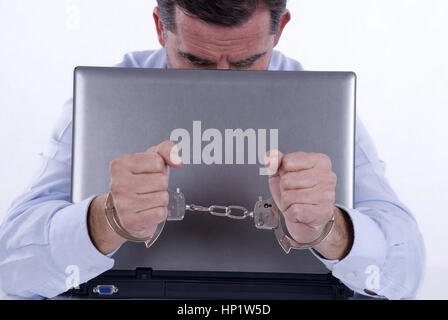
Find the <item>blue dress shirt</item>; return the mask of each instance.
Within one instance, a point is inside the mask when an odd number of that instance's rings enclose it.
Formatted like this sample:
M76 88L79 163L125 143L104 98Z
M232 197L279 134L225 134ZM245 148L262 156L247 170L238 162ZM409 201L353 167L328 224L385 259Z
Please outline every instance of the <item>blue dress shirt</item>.
M0 229L0 286L6 294L27 298L53 297L67 290L67 266L78 265L81 284L113 267L114 261L111 255L104 255L95 248L88 234L87 217L88 207L95 196L75 204L70 203L72 127L72 103L70 99L63 107L60 118L54 129L46 151L40 154L42 163L38 172L27 190L13 202ZM410 298L414 297L422 277L425 258L424 244L416 222L410 211L401 203L386 179L384 163L379 159L373 143L361 121L357 117L356 128L355 165L355 209L344 208L351 219L354 229L354 243L348 255L342 260L327 260L314 253L336 277L356 292L366 295L365 288L379 295L392 299ZM119 67L166 68L166 50L136 52L126 54ZM301 64L274 50L269 66L269 70L302 70Z

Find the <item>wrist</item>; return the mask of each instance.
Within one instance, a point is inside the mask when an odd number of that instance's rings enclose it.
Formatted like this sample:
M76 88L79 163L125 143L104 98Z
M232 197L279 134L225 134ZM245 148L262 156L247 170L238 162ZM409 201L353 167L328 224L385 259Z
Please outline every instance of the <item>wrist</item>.
M313 248L316 251L324 258L328 260L341 260L347 256L350 251L353 244L354 235L353 228L350 218L347 213L346 213L338 207L334 207L334 211L335 223L334 227L332 231L325 240L318 245Z
M95 198L91 203L88 213L88 229L90 238L95 247L102 253L106 255L112 252L124 243L126 242L126 240L113 231L108 224L105 216L104 205L107 195L105 194Z

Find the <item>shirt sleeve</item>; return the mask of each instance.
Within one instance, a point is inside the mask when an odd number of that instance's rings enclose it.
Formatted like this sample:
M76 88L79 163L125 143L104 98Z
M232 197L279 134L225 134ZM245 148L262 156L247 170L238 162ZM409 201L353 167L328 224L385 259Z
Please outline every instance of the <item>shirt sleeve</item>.
M71 128L72 100L64 105L61 116L53 132L46 151L40 155L41 164L39 171L26 191L12 203L8 213L0 228L0 284L3 291L7 294L25 298L53 297L69 289L72 283L83 283L109 269L113 266L113 260L99 252L93 244L88 233L87 222L87 213L92 197L76 204L70 203L71 167Z
M354 208L339 207L348 214L353 225L354 237L353 245L348 255L342 260L325 260L315 251L311 250L316 257L322 261L329 270L346 285L357 293L373 296L381 296L390 299L407 299L414 298L423 276L425 261L425 252L423 240L414 218L410 211L400 201L387 180L385 174L385 164L379 159L373 143L367 131L361 121L357 117L356 132L355 163L355 199Z
M87 215L90 204L95 196L75 204L70 202L71 184L72 120L73 100L71 99L63 105L59 119L54 128L45 151L40 154L40 167L28 189L12 203L0 228L0 288L8 295L21 298L41 299L54 297L70 289L72 285L86 282L113 267L114 261L111 257L117 250L107 255L100 253L93 244L88 233ZM146 51L126 54L121 62L114 67L140 67L142 63L156 54L162 66L163 52Z

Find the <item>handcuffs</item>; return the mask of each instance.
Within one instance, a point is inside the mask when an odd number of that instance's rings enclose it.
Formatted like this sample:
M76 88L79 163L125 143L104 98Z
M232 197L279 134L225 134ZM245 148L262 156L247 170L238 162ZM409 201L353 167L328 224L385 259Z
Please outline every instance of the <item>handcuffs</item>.
M335 216L326 224L320 236L311 242L307 243L299 243L286 233L282 224L281 213L275 202L272 198L264 200L260 196L258 201L255 203L254 210L250 212L246 208L239 206L220 206L214 205L207 207L196 205L186 205L185 197L178 187L175 192L169 191L168 217L163 222L159 223L153 235L148 238L141 238L135 237L125 230L121 224L116 210L114 206L112 195L109 193L105 202L105 215L110 228L123 238L133 242L144 242L148 249L157 239L161 233L165 225L166 221L182 221L186 211L201 212L207 212L216 216L227 217L232 219L241 220L251 217L253 218L257 229L266 230L273 230L276 238L278 242L287 255L291 249L309 249L319 244L327 238L333 229L335 221Z

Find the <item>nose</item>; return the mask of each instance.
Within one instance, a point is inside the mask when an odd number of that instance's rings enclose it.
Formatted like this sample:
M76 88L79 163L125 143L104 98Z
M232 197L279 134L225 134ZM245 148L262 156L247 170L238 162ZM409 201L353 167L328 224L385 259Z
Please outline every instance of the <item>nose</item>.
M222 60L218 62L217 69L220 70L230 70L230 66L229 62L224 59L222 59Z

